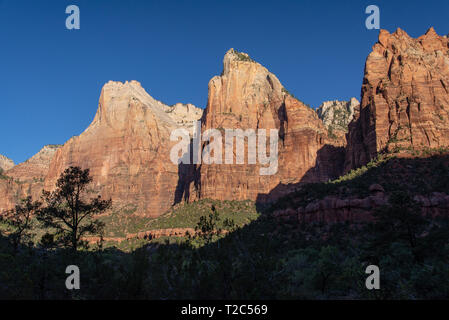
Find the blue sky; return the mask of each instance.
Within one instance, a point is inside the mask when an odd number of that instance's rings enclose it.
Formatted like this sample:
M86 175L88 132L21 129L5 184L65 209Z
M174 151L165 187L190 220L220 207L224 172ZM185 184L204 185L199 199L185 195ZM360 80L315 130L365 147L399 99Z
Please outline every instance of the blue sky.
M0 153L19 163L30 157L46 144L62 144L74 135L80 134L91 122L95 114L102 85L109 80L138 80L151 96L171 105L177 102L192 103L200 107L206 106L208 80L221 72L223 55L231 47L244 52L276 74L285 87L297 97L316 108L323 100L359 98L365 60L377 38L378 31L365 29L365 8L372 3L378 5L381 12L381 27L392 32L399 26L413 37L421 35L432 25L441 35L449 33L449 0L405 1L366 1L360 0L324 1L320 0L272 1L199 0L195 1L134 1L94 0L82 1L48 0L44 1L0 0ZM79 5L81 16L81 30L67 30L65 8L71 4Z

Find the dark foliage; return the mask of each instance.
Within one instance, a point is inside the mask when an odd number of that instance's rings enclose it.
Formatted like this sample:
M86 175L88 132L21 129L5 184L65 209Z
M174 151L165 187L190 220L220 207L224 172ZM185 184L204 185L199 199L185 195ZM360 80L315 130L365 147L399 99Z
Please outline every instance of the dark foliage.
M89 174L89 169L82 170L80 167L68 167L61 175L56 184L56 190L52 192L43 191L43 198L45 206L38 212L37 218L45 227L55 230L56 239L60 244L71 247L74 252L81 246L87 245L81 238L87 234L101 234L105 224L93 217L99 214L110 208L112 200L102 200L100 196L90 199L90 201L85 200L86 187L92 180Z
M309 185L309 195L304 189L296 193L290 200L305 203L320 193L354 192L361 186L368 187L370 183L389 180L392 184L383 183L389 195L389 203L376 211L373 222L354 224L343 223L335 224L315 223L303 224L295 220L286 221L275 219L268 210L256 220L244 226L237 224L229 217L224 220L215 206L198 221L197 228L200 235L161 243L151 240L144 246L127 254L115 248L96 248L73 255L72 247L56 247L52 235L45 235L38 244L32 246L22 242L17 253L7 235L0 236L0 298L25 299L449 299L449 218L445 216L422 217L413 198L418 186L409 187L415 180L405 179L401 171L409 165L412 172L424 173L429 162L417 161L373 164L351 187L344 179L338 184ZM49 202L55 220L62 226L76 206L68 195L76 195L78 189L68 187L65 182L82 186L89 181L88 174L76 170L75 178L60 179L59 189ZM66 265L77 264L81 272L81 290L68 291L64 286ZM431 163L443 182L432 185L428 182L420 188L425 192L438 190L446 185L447 157ZM380 267L380 290L369 290L365 287L366 267L372 264ZM95 200L77 207L90 209L78 212L99 212L88 205L96 204ZM427 174L428 181L436 182L439 178ZM218 234L218 227L228 230L227 234ZM409 178L420 179L415 173L408 173ZM352 189L342 191L341 186Z

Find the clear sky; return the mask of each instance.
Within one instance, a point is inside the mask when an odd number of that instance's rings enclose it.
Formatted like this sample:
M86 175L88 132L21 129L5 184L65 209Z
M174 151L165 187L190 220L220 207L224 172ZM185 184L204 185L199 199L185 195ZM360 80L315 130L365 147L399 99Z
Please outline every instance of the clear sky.
M191 103L204 108L207 101L207 85L211 77L221 73L223 55L231 47L247 53L274 73L290 92L313 107L325 100L359 98L365 60L377 38L378 30L367 30L365 26L365 8L372 3L380 7L381 27L392 32L399 26L413 37L421 35L432 25L441 36L449 32L449 0L404 1L394 0L382 1L347 0L335 1L309 0L282 1L247 0L243 1L225 0L170 1L60 0L0 0L0 153L19 163L30 157L46 144L62 144L74 135L80 134L91 122L95 114L102 85L109 80L123 81L137 79L151 96L170 105L178 102ZM66 30L66 7L72 3L80 7L81 30Z

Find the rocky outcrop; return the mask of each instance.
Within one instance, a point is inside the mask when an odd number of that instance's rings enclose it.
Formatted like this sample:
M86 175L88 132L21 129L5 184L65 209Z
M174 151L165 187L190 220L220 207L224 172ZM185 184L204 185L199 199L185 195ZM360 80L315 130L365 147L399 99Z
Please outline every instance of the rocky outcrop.
M131 203L137 206L136 214L151 217L156 217L168 210L174 202L179 177L178 166L170 161L170 149L176 143L169 140L171 131L180 127L192 130L194 121L201 117L202 110L190 105L177 105L170 107L152 98L137 81L123 83L110 81L102 89L97 112L91 125L80 135L69 140L56 152L45 181L45 189L52 189L61 172L69 166L78 166L89 169L93 179L92 189L104 198L112 198L115 205L120 206Z
M15 180L22 182L28 182L38 180L43 180L47 174L52 159L58 149L59 149L60 145L46 145L36 154L32 157L26 161L15 166L11 169L7 171L7 175L11 177Z
M187 104L177 103L165 111L170 114L171 118L181 127L187 127L193 131L193 121L201 118L203 110L191 104Z
M5 211L13 208L20 198L19 195L22 194L20 186L11 178L4 175L0 175L0 215Z
M323 199L313 201L304 207L290 208L283 210L278 210L273 213L275 217L284 220L292 220L306 223L315 222L337 223L342 222L348 222L352 223L373 221L373 212L378 208L382 206L388 205L388 196L384 193L383 188L379 185L374 185L370 187L371 195L364 198L353 197L344 199L334 196L328 196ZM435 192L428 196L420 195L415 195L414 199L420 207L422 215L431 216L447 216L449 212L449 195L442 193Z
M222 200L239 200L248 199L266 201L276 198L288 191L288 187L278 188L276 193L269 192L279 185L285 186L301 182L310 182L327 180L338 175L338 161L335 161L335 154L330 155L332 151L341 152L332 148L334 143L328 138L326 129L314 110L290 95L277 78L264 67L250 58L247 54L230 49L224 57L222 75L212 78L209 84L208 102L202 120L202 133L209 129L244 129L266 129L268 142L271 128L279 131L279 151L277 171L272 175L260 175L260 168L269 165L250 164L245 155L245 164L236 164L235 145L232 165L218 164L203 164L199 166L200 173L199 194L200 198L212 198ZM225 156L223 153L222 158L224 163ZM223 138L223 147L226 142ZM245 143L245 152L248 144ZM207 148L205 143L203 149Z
M439 36L432 27L426 34L416 39L412 38L400 29L391 34L385 30L380 30L379 39L366 61L362 90L362 98L360 108L355 111L354 118L349 127L348 140L348 147L345 164L346 171L365 164L379 152L403 149L413 149L418 150L426 147L433 148L449 146L449 39L445 36Z
M0 171L4 172L14 167L14 161L0 154Z
M153 217L159 216L179 201L206 198L222 200L256 200L262 202L274 200L297 188L299 184L325 181L337 177L343 172L363 165L383 150L449 146L449 43L447 38L438 36L432 28L423 36L415 40L399 29L393 35L382 29L378 40L366 62L360 106L354 97L349 102L333 101L324 103L316 112L288 92L274 74L245 54L230 49L224 57L222 74L210 79L207 106L204 112L190 104L177 104L168 106L154 99L135 81L121 83L112 81L103 86L96 115L92 123L82 134L71 139L58 149L48 147L26 162L6 171L7 178L0 180L0 209L9 206L26 194L39 195L43 187L51 191L63 169L73 165L89 168L93 177L92 191L112 199L119 208L130 203L137 205L137 214ZM194 121L201 118L201 134L203 138L209 129L217 129L222 135L221 163L173 164L170 158L170 151L177 142L170 141L170 133L176 128L185 128L192 134L195 128ZM270 129L277 129L278 155L273 174L260 174L271 164L262 164L258 153L254 164L249 162L247 137L244 145L245 155L243 163L237 163L236 140L226 141L226 129L253 130L265 129L267 134L266 155L270 153ZM207 154L214 139L201 141L200 151ZM226 149L231 146L231 159L226 159Z
M57 145L46 145L35 155L26 161L15 166L4 172L3 179L0 179L0 213L6 210L12 209L18 201L25 198L30 195L36 200L40 199L40 198L44 184L44 180L48 172L50 163L59 146Z
M352 121L354 113L355 108L359 107L359 102L356 98L352 98L348 101L340 101L336 100L323 102L316 110L319 118L322 120L329 132L329 136L333 137L340 141L345 141L345 136L348 131L348 124Z

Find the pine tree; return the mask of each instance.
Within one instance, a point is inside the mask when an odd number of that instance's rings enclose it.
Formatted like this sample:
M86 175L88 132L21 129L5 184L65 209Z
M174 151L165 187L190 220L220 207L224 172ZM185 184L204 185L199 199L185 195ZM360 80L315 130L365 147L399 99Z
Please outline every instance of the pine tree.
M56 190L52 192L43 191L43 198L46 206L40 210L37 219L43 223L46 228L53 228L56 232L56 240L60 243L71 248L76 252L80 246L87 246L87 243L81 239L86 234L101 234L104 228L104 223L94 217L103 212L111 207L112 200L102 200L100 196L86 200L87 187L92 180L88 169L83 170L79 167L68 167L61 175L56 184Z

